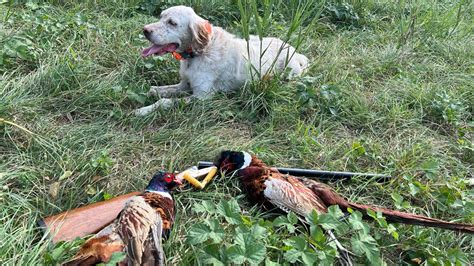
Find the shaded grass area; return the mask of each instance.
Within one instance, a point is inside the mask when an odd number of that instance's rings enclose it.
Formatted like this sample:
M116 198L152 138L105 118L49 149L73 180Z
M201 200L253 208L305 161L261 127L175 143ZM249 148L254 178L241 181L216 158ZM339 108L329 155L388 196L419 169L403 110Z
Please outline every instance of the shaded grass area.
M142 189L153 172L163 167L169 170L181 170L201 160L211 160L221 149L244 149L254 152L271 165L313 168L329 170L388 173L396 177L392 182L383 184L361 180L334 184L338 192L355 201L380 205L450 220L474 223L472 192L467 180L472 177L474 80L473 76L474 40L472 35L474 6L470 1L428 1L398 4L387 1L368 1L326 1L322 17L306 37L300 50L311 58L312 65L307 76L289 82L263 81L230 95L217 95L210 100L159 111L146 118L133 117L133 110L153 101L144 96L149 86L175 83L178 79L177 64L171 57L140 59L140 49L148 44L141 35L142 25L157 20L151 15L174 3L154 5L150 2L81 4L67 3L0 5L0 42L4 46L0 52L0 117L27 128L32 134L12 125L0 123L0 237L0 263L5 264L27 264L50 263L45 257L65 258L67 251L60 253L49 244L34 223L41 217L100 200L107 194L115 195ZM385 261L395 264L417 258L432 264L450 260L457 251L472 255L472 237L445 231L399 225L400 241L395 241L379 231L377 239ZM195 248L185 242L188 227L201 219L192 212L194 204L203 200L217 201L241 195L236 181L221 176L204 191L189 190L176 195L178 210L177 226L166 246L169 262L173 264L194 264ZM235 2L207 4L193 0L196 8L214 24L224 26L240 36ZM284 36L286 11L275 12L269 35ZM239 201L251 215L261 215L240 196ZM58 180L67 171L72 171L72 176Z

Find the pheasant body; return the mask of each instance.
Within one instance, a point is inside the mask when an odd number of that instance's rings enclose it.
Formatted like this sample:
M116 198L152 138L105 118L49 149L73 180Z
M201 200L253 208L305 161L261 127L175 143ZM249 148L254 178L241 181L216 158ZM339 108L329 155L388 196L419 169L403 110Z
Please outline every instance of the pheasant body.
M227 151L223 151L217 159L216 164L221 170L229 172L235 172L240 179L243 189L254 202L263 204L264 206L273 205L285 211L292 211L302 216L307 216L314 209L320 213L327 212L327 208L332 205L338 205L344 212L349 208L360 211L366 216L368 210L382 213L388 221L417 225L442 228L468 233L474 233L474 225L470 224L454 223L419 215L397 211L375 206L371 206L349 202L344 198L338 194L329 186L320 182L302 177L297 177L286 175L279 173L277 169L269 167L256 157L252 155L250 159L244 160L241 158L250 156L243 152Z
M173 224L175 211L174 208L174 203L169 191L180 183L172 174L160 172L155 175L144 193L134 197L127 201L123 209L116 219L108 226L103 229L92 238L85 242L74 258L63 265L93 265L109 261L113 253L118 252L125 252L126 258L121 264L125 263L129 265L164 265L164 253L162 247L162 235L168 236Z
M314 194L309 188L305 186L295 177L281 174L274 168L267 167L261 160L252 155L251 161L247 166L237 170L237 175L240 179L243 189L252 201L262 204L268 208L273 205L285 211L293 211L302 216L309 215L314 208L319 212L326 212L328 207L317 197ZM229 159L226 164L225 160L221 165L225 168L231 166Z

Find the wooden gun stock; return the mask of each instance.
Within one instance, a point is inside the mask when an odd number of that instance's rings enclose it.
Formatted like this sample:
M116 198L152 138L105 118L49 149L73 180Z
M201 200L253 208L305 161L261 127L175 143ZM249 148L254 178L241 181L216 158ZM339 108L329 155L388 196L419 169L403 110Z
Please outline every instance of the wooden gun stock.
M60 241L67 241L72 240L78 237L83 237L87 235L96 233L109 224L115 219L123 208L127 199L142 193L140 192L133 192L131 193L119 196L112 199L95 203L71 210L52 216L50 216L38 222L41 227L52 237L52 242L56 243Z

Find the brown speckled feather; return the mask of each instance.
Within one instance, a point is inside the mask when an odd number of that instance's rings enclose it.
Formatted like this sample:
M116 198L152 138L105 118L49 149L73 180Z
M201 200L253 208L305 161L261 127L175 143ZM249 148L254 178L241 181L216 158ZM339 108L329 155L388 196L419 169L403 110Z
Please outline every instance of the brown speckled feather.
M241 179L242 187L251 200L264 204L267 201L287 212L292 211L300 215L305 216L309 214L314 209L320 212L327 212L327 205L300 181L294 177L281 174L276 170L271 168L265 167L265 164L258 160L253 159L249 167L239 170L237 174Z
M164 197L159 194L150 192L146 192L141 196L144 198L145 202L155 209L155 211L159 213L163 221L163 228L165 231L165 233L171 229L174 222L175 213L174 208L174 203L172 199Z
M164 254L162 248L162 233L167 234L172 227L174 220L174 205L173 200L158 193L146 192L138 196L133 197L128 201L116 220L85 243L75 257L63 265L94 265L101 262L107 262L114 252L126 251L127 257L127 263L130 265L164 265Z
M161 251L161 233L163 225L161 215L140 196L131 198L127 203L118 220L118 233L121 237L126 247L126 252L129 265L142 265L142 262L157 261L159 265L163 265L163 258L155 258L153 250L157 250L158 255ZM158 244L157 246L154 245L155 237Z

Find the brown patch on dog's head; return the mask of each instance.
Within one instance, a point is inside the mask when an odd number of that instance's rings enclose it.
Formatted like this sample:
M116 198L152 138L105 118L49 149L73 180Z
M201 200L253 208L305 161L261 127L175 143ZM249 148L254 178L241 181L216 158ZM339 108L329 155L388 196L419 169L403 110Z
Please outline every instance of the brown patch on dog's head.
M190 23L190 27L192 35L192 39L191 46L194 53L201 54L203 53L209 44L212 34L212 26L208 21L196 16L196 18Z

